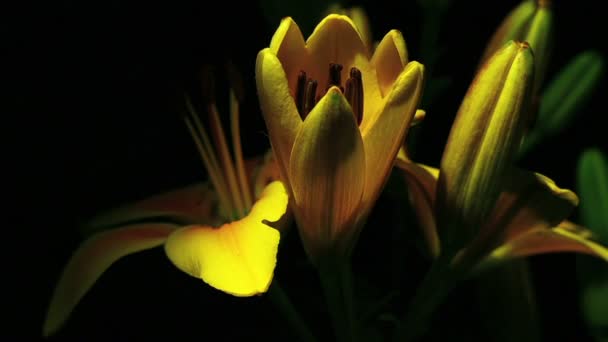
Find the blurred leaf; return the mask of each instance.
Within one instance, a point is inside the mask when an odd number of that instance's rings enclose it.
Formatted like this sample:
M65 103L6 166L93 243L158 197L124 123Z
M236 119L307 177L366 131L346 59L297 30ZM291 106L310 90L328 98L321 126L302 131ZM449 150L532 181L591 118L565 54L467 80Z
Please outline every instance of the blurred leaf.
M583 317L587 324L592 335L599 341L604 341L608 340L608 268L604 262L586 257L579 257L578 263L579 273L579 279L581 283L581 292L580 303Z
M528 151L547 137L560 132L567 127L588 101L604 73L604 59L598 52L590 50L581 53L574 57L553 79L541 96L538 115L535 126L522 147L522 154Z
M603 153L595 148L585 150L579 159L577 171L577 191L581 199L579 210L582 223L595 233L600 241L607 245L608 241L608 161ZM599 341L608 341L608 267L605 262L585 257L578 257L578 272L581 285L581 294L580 303L583 316L593 336Z
M579 160L577 172L577 188L581 201L579 207L582 223L595 233L601 242L608 245L608 161L605 155L599 150L594 148L585 150Z

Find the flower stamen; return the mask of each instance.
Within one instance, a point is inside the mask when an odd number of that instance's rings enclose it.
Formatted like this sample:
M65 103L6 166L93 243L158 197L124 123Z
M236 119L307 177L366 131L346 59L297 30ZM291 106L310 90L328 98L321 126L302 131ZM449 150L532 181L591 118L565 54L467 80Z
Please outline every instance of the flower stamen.
M333 86L338 87L344 95L351 107L358 125L362 122L364 103L362 76L361 71L355 67L350 68L349 78L346 81L345 86L342 86L341 79L341 73L343 68L342 64L330 63L329 68L329 74L328 83L326 87L325 92ZM305 71L300 71L296 84L295 101L296 107L303 121L323 95L316 93L318 82L308 77Z
M358 125L361 123L363 114L363 105L364 103L362 78L361 71L353 66L350 70L350 76L346 81L344 94L347 100L351 106Z
M340 88L340 89L344 94L344 87L342 87L341 82L341 72L343 68L344 67L340 64L334 63L330 63L329 68L329 77L327 86L325 90L327 92L332 86L336 86Z
M252 205L252 192L246 176L241 146L239 122L239 106L237 96L239 89L231 90L230 95L230 120L232 135L233 154L230 153L225 135L214 98L214 84L210 70L206 68L203 71L203 83L202 81L203 97L206 106L214 144L211 144L209 137L188 96L186 96L186 104L189 114L184 119L187 126L200 154L211 181L218 194L222 210L221 214L227 219L234 220L244 217Z

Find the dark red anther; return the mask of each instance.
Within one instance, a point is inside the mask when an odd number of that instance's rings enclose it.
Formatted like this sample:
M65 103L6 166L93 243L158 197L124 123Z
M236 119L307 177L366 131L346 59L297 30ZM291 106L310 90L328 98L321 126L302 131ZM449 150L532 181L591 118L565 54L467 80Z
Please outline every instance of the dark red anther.
M308 80L306 88L306 94L304 106L304 113L302 116L303 120L314 107L317 101L316 99L317 81L315 80Z
M301 117L304 117L305 115L304 109L306 101L307 76L305 71L301 71L298 75L296 87L295 101L296 103L297 109Z
M346 81L344 94L352 109L356 120L359 125L362 121L364 100L362 77L360 70L354 67L350 68L350 76Z

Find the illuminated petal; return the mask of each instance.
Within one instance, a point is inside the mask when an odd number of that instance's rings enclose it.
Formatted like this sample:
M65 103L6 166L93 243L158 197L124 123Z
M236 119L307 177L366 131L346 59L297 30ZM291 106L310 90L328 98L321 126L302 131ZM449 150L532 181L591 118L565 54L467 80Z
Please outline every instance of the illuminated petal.
M485 262L493 262L505 260L510 258L523 257L546 253L565 252L574 252L586 254L598 257L608 262L608 248L593 240L593 234L583 227L579 226L567 221L565 221L558 226L552 229L536 229L520 235L519 236L493 251Z
M319 23L307 41L307 47L310 58L310 63L306 71L310 77L318 81L319 89L324 90L328 82L330 63L337 63L343 66L341 79L346 80L352 66L361 71L364 93L364 109L362 126L365 126L366 118L376 112L382 102L382 96L379 89L375 70L369 60L366 46L354 24L347 16L330 14Z
M309 68L306 72L311 72L310 76L314 79L318 80L320 87L324 87L327 83L329 75L328 68L330 63L337 63L343 66L343 75L347 75L349 69L354 63L356 56L361 56L367 59L367 55L366 48L357 29L351 19L344 15L330 14L321 21L307 40L306 44L311 60Z
M281 63L275 55L270 49L264 49L258 54L256 64L256 82L261 109L268 131L272 147L276 158L279 163L284 180L288 183L287 173L287 169L294 140L302 122L291 93L287 79Z
M124 256L155 247L159 246L164 243L168 236L177 227L169 224L136 224L124 228L107 231L94 236L83 243L73 255L63 271L52 297L43 328L43 335L48 336L56 332L66 320L76 305L103 273L107 269L115 262Z
M285 214L288 203L288 195L282 181L273 181L265 187L261 194L259 199L254 204L248 216L255 220L272 222L276 222Z
M307 52L304 39L298 25L289 17L285 17L281 22L278 29L273 36L269 47L279 60L288 79L289 89L294 90L296 89L297 78L299 71L307 69Z
M170 235L165 245L165 252L174 265L184 272L201 279L214 288L236 296L250 296L266 292L272 281L275 266L280 234L277 230L267 225L264 221L277 221L285 213L288 199L285 189L280 182L273 182L263 191L262 196L254 205L250 215L240 220L225 224L218 228L206 226L190 226L179 230Z
M365 151L366 164L365 175L365 190L363 198L364 208L371 208L386 180L398 151L403 142L406 133L414 116L422 94L424 67L416 62L410 62L400 75L387 97L384 107L380 109L376 120L366 129L362 128L362 133Z
M426 111L421 109L417 109L413 120L412 121L411 126L415 126L422 122L425 119L426 115Z
M308 115L296 139L292 153L289 171L295 203L296 217L304 245L310 257L314 260L322 249L329 246L335 241L342 241L347 245L351 242L349 237L352 232L348 230L353 217L359 205L364 186L365 176L365 158L362 139L350 106L338 88L333 86Z
M403 174L408 190L410 202L412 204L425 240L427 249L431 257L435 258L439 256L440 252L440 241L437 233L437 229L434 214L434 206L436 190L436 186L439 170L434 168L414 163L409 160L400 158L396 160L396 166L403 170Z
M139 220L162 217L172 217L185 222L195 223L210 223L217 220L217 197L209 183L198 183L162 194L156 195L98 216L89 221L83 229L84 231L89 232L95 231L104 228L110 228L135 222Z
M379 44L372 58L372 63L376 69L379 87L384 97L389 92L398 76L400 75L408 62L408 54L406 44L401 33L397 30L390 30L385 36Z
M524 43L511 42L493 56L481 69L472 83L461 105L453 125L442 157L437 202L439 225L466 227L468 232L450 233L467 239L478 230L494 206L501 190L500 186L508 170L521 143L527 121L529 96L533 70L533 58L529 46Z

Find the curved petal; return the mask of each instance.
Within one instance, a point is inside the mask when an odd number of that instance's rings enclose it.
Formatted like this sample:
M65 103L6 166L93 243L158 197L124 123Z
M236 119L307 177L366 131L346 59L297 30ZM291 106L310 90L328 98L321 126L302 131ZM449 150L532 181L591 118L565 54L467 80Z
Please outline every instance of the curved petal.
M553 181L543 175L521 170L513 169L508 175L503 189L488 221L482 228L476 237L460 256L461 260L471 261L483 257L500 246L506 245L523 235L541 230L547 230L558 225L569 216L578 203L578 199L574 193L568 190L557 187Z
M343 65L341 79L346 81L351 67L355 67L361 71L364 94L364 107L363 120L377 110L382 100L382 96L378 87L376 73L368 57L367 48L353 22L346 15L330 14L319 23L307 41L307 48L310 60L306 70L310 77L317 80L322 94L328 82L330 63L337 63Z
M308 53L306 49L305 42L301 32L297 24L289 17L285 17L281 22L279 26L272 38L269 48L276 56L280 62L288 80L289 88L295 92L297 81L297 77L300 70L307 70L306 62ZM296 95L292 92L292 96Z
M261 194L259 199L254 204L248 216L255 220L273 222L280 220L287 210L288 200L288 195L286 189L281 181L273 181L265 187Z
M178 218L184 222L199 223L211 223L217 220L217 197L213 189L208 182L201 182L154 196L148 198L110 211L93 218L82 228L85 232L90 233L104 229L127 225L136 221L158 217L171 217Z
M43 327L43 335L48 336L56 332L66 320L76 305L103 273L107 269L115 262L124 256L162 245L169 235L177 226L166 224L138 224L123 228L107 231L92 237L83 243L73 255L63 271L52 297Z
M416 62L411 62L403 70L387 98L384 106L379 112L378 119L366 128L362 128L362 133L365 150L366 161L365 180L365 189L363 197L363 204L366 209L371 208L386 180L395 158L411 122L421 97L424 69L422 65Z
M425 119L426 115L426 111L421 109L417 109L414 117L411 124L412 127L417 125L419 124Z
M563 252L574 252L592 255L600 258L608 262L608 248L593 240L593 234L583 227L574 224L571 222L565 221L553 229L536 229L522 234L493 251L483 263L494 263L512 258L529 256L546 253Z
M362 7L358 6L354 6L346 10L347 14L351 19L357 28L361 36L364 43L368 49L370 53L373 49L373 36L370 25L368 17L365 11Z
M578 204L578 197L571 190L559 188L551 179L543 175L527 171L514 169L509 175L504 189L501 194L488 224L481 229L495 235L503 236L505 240L512 239L518 235L537 228L547 229L555 226L567 218Z
M294 140L302 122L301 118L297 110L295 102L292 96L286 76L281 63L273 52L268 48L259 52L256 63L256 83L261 109L269 134L272 147L276 158L279 163L284 180L288 183L287 173L287 169Z
M338 87L332 87L308 115L296 139L292 153L289 170L295 204L296 217L303 242L309 256L314 260L320 251L337 240L346 240L346 246L350 241L352 218L359 205L364 188L365 174L365 157L362 140L352 111Z
M328 68L330 63L337 63L343 66L343 75L347 75L350 67L352 66L356 56L361 56L367 59L366 48L359 33L351 19L344 15L334 14L330 14L323 19L316 27L313 32L306 41L306 46L310 57L309 73L312 78L318 80L320 88L324 89L329 77Z
M439 172L438 169L414 163L406 159L397 159L395 165L402 170L405 181L408 188L409 200L413 207L421 228L423 235L429 255L434 258L438 257L440 253L440 241L438 236L434 213L434 206L437 180Z
M281 182L273 182L263 191L262 196L254 205L249 215L240 220L225 224L218 228L207 226L190 226L179 230L170 235L165 245L165 252L172 263L182 271L202 280L214 288L236 296L250 296L266 292L272 281L275 266L280 234L277 230L267 225L264 221L277 221L285 213L288 199L285 189Z
M389 92L397 78L408 63L408 54L405 41L400 31L396 30L390 30L384 37L376 49L372 59L372 63L376 70L379 87L384 97Z

